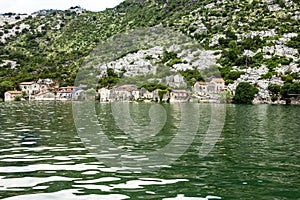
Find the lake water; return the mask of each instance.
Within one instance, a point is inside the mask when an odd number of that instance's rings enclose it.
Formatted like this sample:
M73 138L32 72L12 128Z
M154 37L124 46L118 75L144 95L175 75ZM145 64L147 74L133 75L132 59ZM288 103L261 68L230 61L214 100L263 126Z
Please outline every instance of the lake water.
M176 104L170 105L164 104L154 108L149 116L148 111L153 104L129 104L131 121L125 120L121 112L127 112L121 106L113 108L111 104L95 104L93 112L81 110L70 102L16 102L14 103L0 103L0 199L40 200L53 199L68 199L72 200L101 199L200 199L210 196L216 199L283 199L300 199L300 106L266 105L225 105L220 109L208 104L197 104L185 113L182 112L182 105ZM212 129L211 150L206 156L200 156L199 151L209 131L214 126L222 127L222 132L218 133L219 129ZM180 134L178 130L184 120L182 116L190 117ZM224 120L220 118L216 125L215 118L224 113ZM99 131L92 129L93 124L98 124ZM150 152L157 152L167 146L165 151L155 154ZM154 119L151 125L150 116ZM199 111L194 113L196 106ZM106 135L106 140L100 138ZM170 162L169 157L174 158ZM199 126L194 126L199 122Z

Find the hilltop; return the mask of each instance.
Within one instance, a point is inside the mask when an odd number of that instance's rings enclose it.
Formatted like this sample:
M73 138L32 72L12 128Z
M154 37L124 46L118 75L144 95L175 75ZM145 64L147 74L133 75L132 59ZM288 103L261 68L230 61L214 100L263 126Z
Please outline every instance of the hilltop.
M209 56L215 60L211 65L217 66L228 87L233 91L240 82L249 82L259 89L259 99L263 101L278 97L278 92L272 92L272 86L281 86L299 81L300 17L300 8L298 0L251 0L247 1L233 0L205 0L201 1L193 0L127 0L116 7L100 12L91 12L78 7L74 7L64 11L56 10L41 11L30 15L9 14L0 16L0 74L2 87L15 87L22 81L36 80L40 78L53 78L59 80L65 86L73 84L76 74L82 63L90 53L99 43L117 34L134 29L161 26L181 33L197 42L203 48L197 53L204 56L194 59L181 52L177 52L173 60L167 62L174 62L171 66L178 64L178 70L192 69L199 70L205 68L203 58ZM140 49L116 59L112 64L117 67L119 63L126 63L126 74L134 74L137 70L144 74L143 70L138 70L140 64L156 68L147 62L153 58L163 57L163 50L158 46L154 49ZM115 67L117 74L122 73L122 68ZM158 59L161 64L166 64L163 59ZM145 51L148 56L144 57Z

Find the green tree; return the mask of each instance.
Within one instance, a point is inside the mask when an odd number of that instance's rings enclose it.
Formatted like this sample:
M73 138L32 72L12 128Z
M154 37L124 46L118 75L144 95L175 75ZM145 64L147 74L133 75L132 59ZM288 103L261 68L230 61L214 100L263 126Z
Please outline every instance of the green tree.
M281 93L282 97L287 98L289 98L289 95L287 94L289 94L292 87L292 83L288 83L290 82L286 83L285 83L280 90L280 95Z
M15 95L14 101L21 101L22 100L22 96L21 95L17 95L16 97Z
M300 94L300 83L298 82L296 82L292 83L289 82L285 83L282 87L280 91L280 93L285 100L287 105L291 103L291 99L292 95L296 95Z
M256 88L251 84L247 82L242 82L237 86L234 98L234 103L241 104L252 104L252 102L254 98L255 94L259 93L258 92L258 89Z
M4 93L9 90L12 90L14 87L13 83L9 81L4 81L0 83L0 99L2 99L3 101L4 97Z
M201 72L196 69L189 69L182 71L184 70L179 71L180 75L182 75L191 86L193 86L194 85L196 81L204 81L204 79L201 74Z
M278 84L269 84L268 89L271 93L271 99L273 103L275 101L278 100L280 91L281 90L281 86Z
M272 94L277 95L279 94L281 87L279 84L269 84L268 89Z
M119 77L117 73L115 73L113 69L109 68L107 70L107 74L105 76L101 77L99 81L99 86L97 87L101 88L104 87L108 87L110 88L116 85L119 81Z

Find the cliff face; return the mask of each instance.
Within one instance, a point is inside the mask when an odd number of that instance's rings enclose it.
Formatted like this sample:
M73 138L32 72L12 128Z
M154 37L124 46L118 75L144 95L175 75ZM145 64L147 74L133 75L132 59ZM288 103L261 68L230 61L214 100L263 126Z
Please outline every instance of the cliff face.
M193 52L201 57L190 56L188 53L178 52L178 58L185 62L172 64L176 70L195 69L200 70L206 67L203 59L207 57L214 61L208 64L218 67L229 88L234 91L238 84L245 81L254 84L259 90L257 100L270 101L273 95L269 90L268 85L273 84L282 85L299 81L300 15L300 8L298 0L251 0L247 1L233 0L205 0L201 1L193 0L171 0L167 1L159 0L127 0L115 8L106 10L102 12L90 12L77 7L65 11L51 10L43 11L30 15L21 15L10 13L0 16L0 72L1 82L6 81L16 84L20 82L40 78L55 78L66 84L73 84L76 73L82 62L99 43L116 34L129 30L145 27L151 27L159 25L182 33L191 38L203 48ZM152 61L163 55L162 48L158 45L150 49L142 49L117 59L112 63L117 73L126 70L127 75L135 75L153 72L156 68Z

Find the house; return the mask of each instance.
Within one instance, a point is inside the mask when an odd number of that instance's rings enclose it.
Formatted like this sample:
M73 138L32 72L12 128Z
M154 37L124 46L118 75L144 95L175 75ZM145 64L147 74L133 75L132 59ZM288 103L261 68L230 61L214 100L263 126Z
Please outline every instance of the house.
M5 91L4 97L4 101L7 102L14 101L17 96L21 96L20 97L22 96L22 92L20 91L7 91L6 93Z
M113 101L131 101L135 99L137 97L133 95L135 94L136 95L133 91L135 91L137 90L137 86L133 85L124 85L120 86L114 86L110 92L110 100Z
M38 94L40 90L40 86L39 84L32 81L30 82L22 82L20 83L20 87L22 91L25 91L28 96L37 94L37 92Z
M62 90L58 92L57 93L57 98L58 96L57 100L72 100L72 92L74 91L70 90Z
M110 90L106 88L102 88L98 90L98 92L100 95L100 102L110 102Z
M209 83L207 82L197 82L194 84L193 91L193 92L199 95L206 95L208 92L208 87Z
M45 92L41 92L37 94L36 94L34 99L38 101L47 101L56 100L56 94L55 96L54 92L46 91Z
M46 79L38 79L37 84L39 84L40 88L40 92L46 92L48 90L52 90L57 89L59 88L59 84L57 81L53 81L53 80L48 78Z
M68 86L66 87L62 87L58 89L57 96L57 100L72 100L73 93L74 93L80 88L78 88L74 86Z
M219 93L225 90L226 90L225 81L221 78L214 78L209 82L196 82L193 87L193 92L200 96L205 96L214 94Z
M145 93L144 91L142 98L149 99L153 99L153 92L149 92L149 91L145 89Z
M134 100L137 100L144 97L144 93L145 93L148 91L144 88L140 89L136 88L138 89L134 89L132 92L132 93Z
M172 90L170 93L170 103L173 102L184 102L188 101L188 96L189 98L187 91L185 90Z
M194 84L193 91L193 92L200 96L206 96L210 94L215 92L215 84L214 84L211 82L197 82Z
M214 89L215 92L220 92L224 90L225 88L225 83L224 79L220 78L213 78L211 82L213 85L214 83L215 88Z

